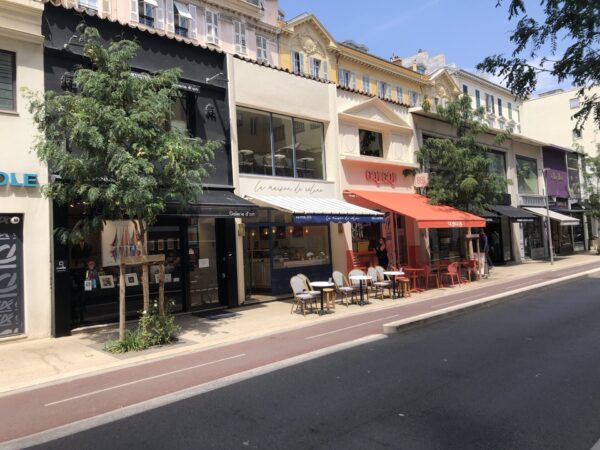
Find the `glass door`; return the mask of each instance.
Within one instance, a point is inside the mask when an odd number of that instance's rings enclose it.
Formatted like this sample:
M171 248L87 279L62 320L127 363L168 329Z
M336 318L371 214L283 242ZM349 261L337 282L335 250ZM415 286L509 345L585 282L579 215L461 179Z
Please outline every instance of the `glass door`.
M215 219L211 218L191 218L188 222L188 254L190 305L192 309L197 309L210 307L220 305L220 301L218 279L217 256L215 232Z

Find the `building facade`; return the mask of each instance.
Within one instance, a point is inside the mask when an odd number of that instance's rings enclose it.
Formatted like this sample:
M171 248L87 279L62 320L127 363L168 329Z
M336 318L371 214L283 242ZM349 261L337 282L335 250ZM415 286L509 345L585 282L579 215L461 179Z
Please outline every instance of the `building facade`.
M44 91L43 49L43 37L41 33L42 5L31 0L12 0L0 2L0 136L3 136L2 155L0 166L0 341L14 337L40 338L50 336L52 332L51 234L51 202L43 197L39 187L48 181L47 169L37 158L33 149L34 140L37 134L31 115L28 111L28 100L22 89L26 88L36 94Z
M164 0L62 0L60 3L67 7L72 7L100 17L142 28L150 32L169 37L175 37L189 43L240 55L264 63L278 65L278 41L280 13L277 0L222 0L218 1Z

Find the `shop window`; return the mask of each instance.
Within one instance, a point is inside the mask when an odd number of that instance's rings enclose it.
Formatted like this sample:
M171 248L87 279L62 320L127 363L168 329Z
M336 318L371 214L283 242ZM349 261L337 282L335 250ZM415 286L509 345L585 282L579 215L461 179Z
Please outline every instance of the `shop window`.
M523 227L523 231L525 255L530 258L537 258L544 255L540 255L540 249L544 249L543 227L540 219L536 219L532 222L528 222L522 225Z
M296 148L296 164L297 176L301 178L320 179L324 179L324 156L323 152L324 144L324 129L322 123L298 119L294 119L295 138Z
M324 125L321 123L242 108L238 108L237 115L239 160L240 173L271 175L316 179L325 179L324 160Z
M380 157L384 157L383 142L383 138L381 133L365 130L359 130L360 154L366 156Z
M12 111L16 110L16 78L15 53L6 51L0 50L0 110L5 110Z
M273 239L272 256L274 269L284 269L300 267L330 264L329 247L329 234L327 225L293 225L289 219L287 224L271 225L270 229Z
M518 192L521 194L533 194L535 195L539 193L538 177L537 164L536 160L520 156L516 156L517 170Z
M429 232L431 259L432 262L436 262L442 260L457 260L464 256L465 248L465 230L458 228L449 228L445 229L430 229Z
M272 122L274 150L273 161L274 175L288 177L293 177L294 173L294 157L293 134L293 126L292 119L286 116L272 115ZM271 171L270 162L268 158L266 160L266 172Z
M188 134L188 124L186 111L187 105L187 93L180 93L180 96L175 101L173 105L172 112L171 126L180 130L187 134Z

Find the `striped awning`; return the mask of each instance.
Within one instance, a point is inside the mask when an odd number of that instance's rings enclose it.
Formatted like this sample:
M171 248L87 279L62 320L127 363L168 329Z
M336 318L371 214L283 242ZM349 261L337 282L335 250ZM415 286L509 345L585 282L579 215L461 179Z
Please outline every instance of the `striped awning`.
M340 223L347 222L357 223L366 222L383 222L384 218L384 214L380 212L361 207L344 201L333 198L320 198L300 197L278 196L254 195L247 195L246 198L261 207L273 208L294 215L293 219L295 223L319 223L336 222Z
M545 217L549 214L550 219L560 222L560 226L576 226L580 224L580 220L573 217L558 213L558 212L551 210L548 211L544 208L531 207L523 208L541 217Z

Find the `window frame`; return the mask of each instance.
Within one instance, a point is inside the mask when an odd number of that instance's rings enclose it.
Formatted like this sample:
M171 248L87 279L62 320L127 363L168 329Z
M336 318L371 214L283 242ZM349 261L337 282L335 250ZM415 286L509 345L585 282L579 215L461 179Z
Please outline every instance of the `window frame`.
M384 132L366 128L358 128L359 140L359 155L362 157L366 157L386 159L385 139ZM361 132L366 132L378 135L381 137L381 155L377 156L364 154L362 153L361 144Z
M366 74L363 74L362 77L362 88L364 93L370 94L371 92L371 90L370 85L371 85L370 81L370 76Z
M17 112L17 91L16 87L17 83L17 66L16 64L17 56L16 52L0 49L0 53L8 54L12 73L11 81L12 87L12 103L13 107L12 109L0 108L0 111L5 112Z
M236 107L236 112L240 110L252 113L257 113L264 114L269 116L269 126L270 152L272 164L271 165L271 174L264 175L239 171L240 175L273 177L304 180L323 181L327 181L326 162L326 140L325 123L317 120L292 116L264 110L242 106ZM298 177L298 162L296 153L297 149L296 126L297 121L311 122L319 124L322 131L322 151L321 155L322 161L322 178ZM290 119L292 123L292 134L293 160L293 176L276 175L275 152L275 133L273 123L274 116Z
M402 104L404 103L403 100L403 88L400 86L396 86L396 93L397 101Z
M507 101L508 114L508 116L509 120L513 120L513 119L512 103Z
M205 38L207 43L210 43L215 45L219 45L219 17L218 13L210 9L206 8L204 13L205 29ZM208 17L212 17L211 18L209 23ZM208 31L210 26L211 32Z
M148 27L155 28L156 24L157 14L157 7L150 3L145 0L138 0L138 23L142 24ZM151 11L151 15L146 15L146 7Z
M480 90L476 89L475 91L476 107L476 108L480 108L481 106L481 94Z
M234 46L236 53L246 55L248 50L247 39L247 25L244 21L240 20L233 20L234 36Z
M515 167L517 171L517 190L518 194L527 195L540 195L540 182L538 172L539 168L537 159L517 154L515 157ZM537 189L537 192L532 193L530 192L522 192L519 187L519 179L518 174L519 160L531 162L535 163L535 173Z
M498 97L497 100L498 111L498 115L501 117L503 117L502 99Z
M268 47L268 40L265 36L258 34L256 34L256 57L258 61L260 61L269 62ZM259 56L259 51L264 52L264 56ZM262 45L259 45L259 41L264 44L264 48Z

